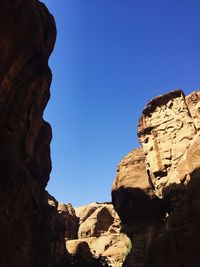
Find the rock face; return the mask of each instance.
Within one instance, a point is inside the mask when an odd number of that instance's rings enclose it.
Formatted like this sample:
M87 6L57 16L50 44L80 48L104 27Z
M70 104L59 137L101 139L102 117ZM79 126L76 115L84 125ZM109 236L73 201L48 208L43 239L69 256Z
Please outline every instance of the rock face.
M139 139L146 155L146 169L150 180L155 188L155 191L158 196L162 197L164 188L173 183L183 179L178 171L178 165L189 147L193 139L197 132L196 125L186 101L184 94L180 91L174 91L164 96L160 96L149 102L143 113L139 123L138 131ZM196 115L196 111L191 103L193 114ZM188 95L188 101L192 98Z
M200 121L200 92L194 92L185 97L184 93L180 90L176 90L164 95L158 97L150 101L145 108L140 119L138 129L138 136L142 147L133 151L119 164L117 176L112 189L113 204L121 219L124 226L125 230L131 239L133 248L130 254L126 260L123 266L173 267L177 266L186 267L195 267L200 266L200 237L199 233L200 213L200 162L199 158L200 152L200 141L199 137Z
M66 245L67 249L72 256L77 260L78 256L87 262L87 259L91 259L91 255L95 259L104 260L101 266L105 266L104 264L118 267L122 266L123 261L131 246L130 241L126 235L122 233L121 224L120 220L113 207L112 203L91 203L91 204L77 208L75 208L76 215L74 214L75 218L79 217L79 227L77 233L78 239L72 239L74 238L69 239L69 234L66 234ZM72 217L71 219L73 222L74 220ZM86 266L90 266L87 263ZM66 223L69 224L69 221Z
M65 240L69 239L77 239L78 237L79 219L76 215L75 211L71 204L65 204L59 203L57 209L59 214L63 217L65 225Z
M56 34L54 19L43 4L36 0L8 0L0 2L0 110L1 114L0 123L0 207L0 266L5 267L19 266L23 267L36 267L55 266L61 261L65 251L64 236L64 224L62 219L58 214L55 207L48 204L48 195L45 191L51 169L50 150L49 145L51 138L51 129L49 125L43 118L43 112L50 95L49 89L51 81L51 72L48 66L48 59L54 45Z
M145 166L146 162L144 153L142 148L139 148L132 151L119 163L116 178L113 184L112 198L113 204L122 222L125 231L131 240L133 248L129 257L131 258L130 262L130 266L145 266L147 248L151 239L151 237L160 227L160 222L165 215L160 207L160 201L154 194L150 184L149 184Z

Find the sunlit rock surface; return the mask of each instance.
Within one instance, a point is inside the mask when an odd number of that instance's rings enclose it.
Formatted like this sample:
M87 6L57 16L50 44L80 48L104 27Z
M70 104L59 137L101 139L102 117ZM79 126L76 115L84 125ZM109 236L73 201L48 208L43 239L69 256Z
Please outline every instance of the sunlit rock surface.
M76 217L79 219L79 227L77 230L77 234L78 238L69 238L69 234L66 233L66 245L67 249L71 255L77 259L78 256L86 260L92 256L99 260L103 259L109 265L118 267L122 266L122 264L131 247L130 241L126 235L122 232L120 219L119 218L111 203L91 203L91 204L74 209L75 211L74 218L71 218L72 223ZM67 223L69 225L69 219Z
M180 90L176 90L164 95L157 97L149 102L143 111L139 121L138 132L139 140L141 144L141 148L134 150L120 162L116 178L113 184L112 192L113 202L114 206L120 217L125 230L132 241L132 250L124 263L124 266L144 267L173 267L177 266L190 267L195 267L200 266L200 236L199 232L200 214L200 147L199 130L200 124L199 120L200 116L200 91L194 92L185 97L184 93Z
M152 181L156 194L162 198L164 188L172 183L179 183L182 178L177 170L178 169L178 165L191 144L194 137L197 133L197 130L192 116L184 95L182 91L178 90L165 95L157 97L148 103L142 114L142 116L139 122L138 132L139 140L143 147L144 152L146 156L146 168L149 178ZM194 116L196 113L196 108L190 103ZM188 103L190 98L188 97Z

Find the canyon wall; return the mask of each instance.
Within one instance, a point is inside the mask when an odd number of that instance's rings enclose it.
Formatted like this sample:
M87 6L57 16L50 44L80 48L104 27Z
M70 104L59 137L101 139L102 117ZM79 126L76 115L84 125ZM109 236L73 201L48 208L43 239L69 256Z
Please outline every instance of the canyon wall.
M132 241L132 250L124 263L124 266L145 267L195 267L200 266L200 164L199 156L200 154L200 141L199 137L200 121L200 91L194 92L187 96L180 90L176 90L164 95L157 97L149 102L143 111L139 122L138 131L138 135L141 147L132 151L122 160L118 166L117 175L113 184L112 193L113 204L121 219L125 230Z
M107 266L104 263L93 258L103 256L111 259L121 264L121 251L127 248L121 240L122 236L113 211L107 207L95 205L74 212L72 208L65 213L54 198L45 191L51 169L50 151L51 127L43 118L43 112L50 96L51 71L48 66L48 60L54 46L56 31L54 20L44 5L36 0L1 0L0 5L0 107L1 114L0 125L0 241L1 248L0 259L0 267L48 267L87 266L88 259L84 258L85 254L91 256L90 266ZM138 127L138 135L141 147L130 152L118 165L117 176L113 184L112 193L113 204L132 243L132 249L123 266L146 267L200 267L200 150L200 92L194 92L186 97L181 90L177 90L151 100L144 109ZM75 251L76 257L71 258L66 249L64 236L68 244L68 248ZM86 240L72 241L72 239L90 239L89 245ZM108 233L114 236L105 237ZM107 218L102 223L101 218Z
M0 267L67 267L71 266L82 267L95 267L108 266L108 259L114 261L114 266L120 266L124 257L123 252L127 247L127 237L121 231L119 219L111 204L93 204L74 210L73 206L60 204L45 191L51 169L50 144L52 134L50 125L43 118L43 113L50 96L50 87L52 75L48 65L48 60L54 46L56 35L56 29L54 20L44 5L36 0L2 0L0 4L0 109L1 113L0 124L0 214L0 244L1 248L0 259ZM66 242L71 254L66 250Z
M50 151L51 127L43 118L43 112L50 95L49 89L51 81L51 72L48 66L48 59L53 49L56 35L56 30L54 20L44 5L36 0L1 0L0 5L0 110L1 115L0 120L0 216L0 267L35 267L56 266L61 263L66 252L64 238L65 227L62 218L57 212L55 205L49 205L47 200L51 198L45 191L51 169Z

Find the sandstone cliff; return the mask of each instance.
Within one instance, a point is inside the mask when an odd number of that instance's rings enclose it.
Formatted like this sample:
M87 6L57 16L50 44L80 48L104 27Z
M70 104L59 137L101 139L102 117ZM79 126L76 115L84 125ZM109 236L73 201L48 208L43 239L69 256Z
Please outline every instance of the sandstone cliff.
M79 266L88 266L92 259L99 260L99 265L101 262L102 266L110 266L121 267L126 255L130 249L130 241L126 235L122 232L120 219L119 218L111 203L91 203L91 204L74 209L71 205L60 204L58 207L59 212L65 220L66 228L67 229L65 234L66 240L66 245L67 249L74 259L76 263L84 260L85 264ZM94 264L90 265L94 267Z
M50 148L51 134L51 127L43 118L43 112L50 96L51 72L48 65L48 59L53 49L56 36L56 30L54 20L44 5L36 0L8 0L0 2L0 108L1 112L0 125L0 204L0 267L64 267L73 266L77 267L86 266L96 267L107 266L105 258L112 259L118 263L123 257L121 249L127 246L124 240L128 238L121 233L119 219L110 204L94 204L74 210L71 205L61 205L45 191L51 169ZM70 251L72 252L72 257L66 250L65 238Z
M54 206L48 204L49 195L45 191L51 169L50 150L49 145L51 138L51 128L43 118L43 112L50 95L49 89L51 81L51 72L48 66L48 59L54 45L56 34L54 19L43 4L36 0L8 0L0 2L0 110L1 114L0 123L0 219L0 267L35 267L56 266L63 260L63 256L66 252L64 241L64 222Z
M55 23L45 6L36 0L1 0L0 5L0 109L1 113L0 124L0 238L1 251L0 256L0 267L13 267L106 266L101 257L106 258L112 266L120 266L129 247L127 237L121 231L121 224L110 204L94 204L74 210L73 207L58 205L57 201L45 191L51 169L50 151L51 129L49 125L43 118L43 112L50 95L51 72L48 66L48 60L54 45L56 34ZM138 127L138 134L141 147L131 152L120 162L116 179L113 185L112 197L114 206L120 217L125 231L132 241L132 249L123 266L146 267L200 267L200 191L199 187L200 169L199 157L200 153L200 92L195 92L186 97L181 90L177 90L158 97L148 103L143 112ZM65 244L73 256L72 259L67 252Z
M120 162L116 178L113 184L112 192L113 204L121 219L125 230L131 239L133 248L130 254L126 260L123 266L145 267L173 267L177 266L184 267L195 267L200 266L200 230L199 226L200 220L200 191L199 187L200 181L200 163L199 159L200 151L200 141L199 137L200 119L200 92L194 92L187 96L180 90L176 90L164 95L157 97L149 102L145 108L140 119L138 129L138 135L141 146L139 149L134 150Z

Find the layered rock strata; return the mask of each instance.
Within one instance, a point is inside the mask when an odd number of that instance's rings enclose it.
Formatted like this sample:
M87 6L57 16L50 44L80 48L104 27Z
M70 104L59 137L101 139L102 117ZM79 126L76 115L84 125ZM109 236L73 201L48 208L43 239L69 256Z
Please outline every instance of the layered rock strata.
M74 232L72 237L66 230L66 246L70 254L77 260L77 256L83 260L89 263L91 258L99 260L99 263L102 262L102 266L108 265L117 267L121 267L126 255L131 246L130 241L126 235L122 232L120 219L119 218L111 203L91 203L91 204L77 208L73 209L74 208L70 205L59 204L59 212L65 217L63 218L68 218L65 222L68 229L77 229L77 233L71 230L70 233ZM69 218L69 213L73 214L73 218L72 216ZM78 219L78 229L77 226L77 217ZM72 238L76 236L77 235L76 239Z
M0 2L0 108L1 115L0 122L0 219L0 267L7 267L35 267L56 266L61 262L66 251L64 241L64 224L62 218L57 212L56 207L47 204L49 197L45 190L51 169L50 150L49 144L51 139L51 127L43 118L43 112L50 95L49 89L51 81L51 72L48 66L48 60L54 45L56 34L54 19L43 4L36 0L7 0Z
M138 136L142 147L131 152L121 162L118 167L118 172L112 190L113 204L121 219L127 233L131 239L133 248L129 256L125 261L124 266L173 267L177 266L186 267L196 267L200 265L200 234L199 230L200 216L200 191L199 187L200 181L200 143L199 138L200 120L200 91L194 92L187 96L180 90L176 90L164 95L158 97L150 101L145 108L140 119L138 129Z

